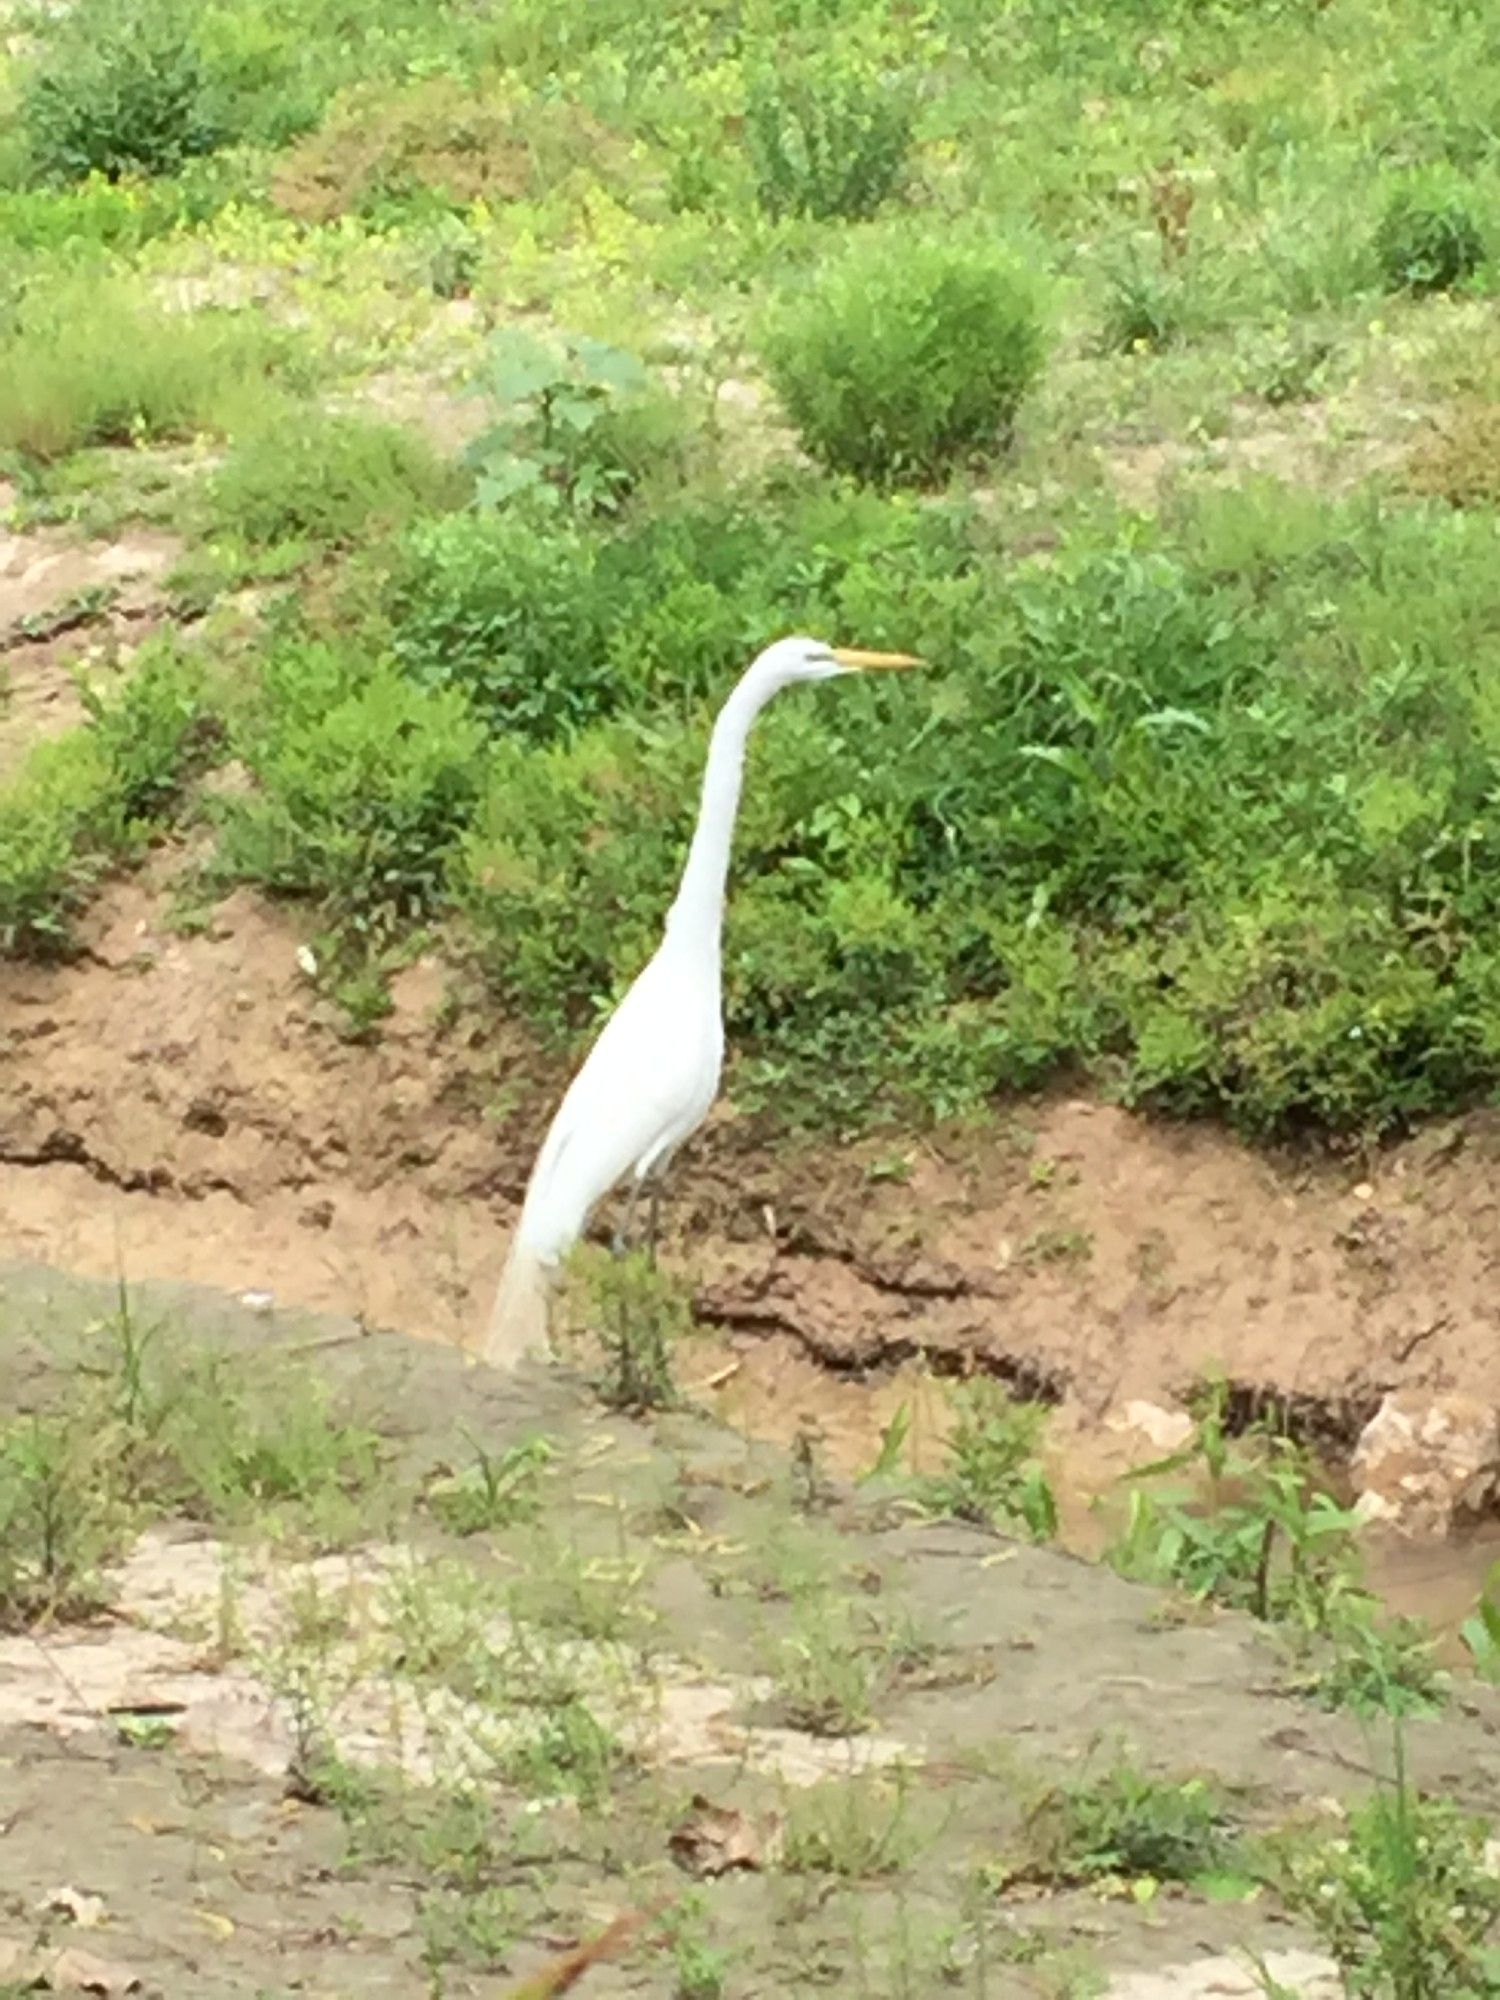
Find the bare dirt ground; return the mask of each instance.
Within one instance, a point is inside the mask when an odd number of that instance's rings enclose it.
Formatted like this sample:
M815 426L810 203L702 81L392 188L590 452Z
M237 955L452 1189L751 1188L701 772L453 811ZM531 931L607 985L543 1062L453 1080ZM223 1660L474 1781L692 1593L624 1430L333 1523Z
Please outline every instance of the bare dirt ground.
M1382 1753L1363 1727L1300 1700L1266 1631L1232 1615L1183 1623L1160 1596L1062 1556L954 1524L920 1522L886 1499L797 1493L784 1459L686 1412L643 1423L607 1414L556 1373L502 1380L446 1351L335 1320L249 1310L208 1293L148 1286L134 1311L167 1347L285 1384L310 1365L331 1388L334 1414L383 1431L387 1458L367 1532L323 1557L182 1521L147 1525L107 1577L105 1614L0 1640L0 1960L65 1990L170 1995L518 1995L563 1989L524 1985L620 1916L699 1889L698 1923L731 1957L730 1993L901 1996L941 1989L1003 2000L1102 1992L1111 2000L1251 2000L1246 1950L1260 1951L1298 2000L1332 2000L1329 1965L1267 1901L999 1885L1037 1799L1120 1749L1158 1776L1216 1772L1242 1828L1270 1827L1368 1790ZM473 1645L504 1668L537 1582L570 1573L592 1618L619 1583L625 1549L635 1638L551 1636L547 1672L567 1671L624 1748L606 1799L581 1812L513 1757L538 1719L525 1671L465 1695ZM0 1278L0 1391L8 1408L43 1409L107 1363L112 1288L14 1268ZM889 1647L871 1728L847 1737L786 1725L764 1663L808 1604L845 1610ZM553 1444L542 1520L454 1541L421 1501L435 1470L541 1433ZM1420 1780L1482 1808L1500 1785L1500 1712L1483 1692L1409 1732ZM686 1990L660 1924L648 1917L620 1955L588 1972L588 1992L669 1996ZM839 1867L820 1872L783 1845L819 1785L864 1813ZM310 1787L298 1760L312 1703L322 1748L395 1792ZM430 1816L485 1806L484 1839ZM728 1838L744 1864L714 1875L714 1841ZM995 1869L977 1915L959 1891Z
M162 614L161 580L182 552L177 538L142 526L112 540L86 543L60 531L11 532L3 526L7 489L0 481L0 779L15 766L36 741L61 734L84 717L76 670L119 665Z
M1348 1439L1390 1388L1489 1396L1500 1317L1500 1252L1495 1175L1500 1119L1476 1113L1367 1159L1344 1162L1258 1155L1212 1129L1161 1125L1074 1095L1027 1106L1024 1126L940 1132L901 1143L894 1168L891 1139L836 1150L768 1147L734 1110L731 1096L678 1174L670 1208L674 1250L697 1276L699 1313L739 1345L783 1337L831 1370L867 1369L924 1356L942 1372L984 1366L1100 1422L1130 1397L1172 1398L1206 1371L1318 1405L1326 1432ZM0 1252L95 1273L208 1281L449 1341L475 1334L559 1071L432 960L409 970L373 1046L353 1045L299 964L296 920L245 893L230 897L194 936L172 930L168 896L148 881L110 888L73 964L0 967Z

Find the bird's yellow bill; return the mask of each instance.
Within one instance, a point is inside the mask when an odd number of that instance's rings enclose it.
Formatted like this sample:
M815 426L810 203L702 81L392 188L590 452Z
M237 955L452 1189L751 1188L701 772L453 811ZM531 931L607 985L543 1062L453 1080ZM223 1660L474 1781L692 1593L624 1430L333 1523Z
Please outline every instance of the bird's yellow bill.
M841 665L854 670L892 670L918 668L927 664L921 658L905 654L840 648L832 648L833 656Z

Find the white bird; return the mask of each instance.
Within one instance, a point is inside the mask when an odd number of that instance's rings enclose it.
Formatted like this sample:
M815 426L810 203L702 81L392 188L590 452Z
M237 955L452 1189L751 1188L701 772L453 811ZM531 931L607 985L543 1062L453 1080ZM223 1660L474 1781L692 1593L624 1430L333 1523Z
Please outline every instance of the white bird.
M564 1097L538 1153L493 1308L482 1353L490 1364L510 1368L528 1354L548 1352L548 1304L559 1264L582 1234L596 1205L629 1174L631 1215L643 1186L657 1181L680 1144L702 1123L717 1093L722 1066L721 943L727 874L749 730L762 707L783 686L866 670L921 666L913 656L835 648L809 638L779 640L756 658L725 702L713 727L695 833L659 948L611 1015Z

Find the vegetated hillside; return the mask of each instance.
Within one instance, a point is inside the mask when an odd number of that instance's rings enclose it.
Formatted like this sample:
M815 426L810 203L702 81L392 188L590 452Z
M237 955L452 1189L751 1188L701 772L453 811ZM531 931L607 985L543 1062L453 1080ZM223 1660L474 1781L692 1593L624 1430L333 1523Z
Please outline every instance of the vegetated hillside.
M193 830L199 903L241 879L314 903L328 929L319 971L363 1029L379 1023L385 974L419 933L439 925L516 1012L566 1039L641 962L679 862L711 709L759 643L792 627L925 652L927 679L788 695L760 729L739 846L727 973L737 1097L803 1124L955 1112L1077 1070L1134 1103L1222 1115L1246 1131L1386 1132L1491 1090L1500 1058L1497 475L1500 22L1482 5L991 5L774 0L654 8L560 0L472 10L83 0L10 23L0 217L0 429L18 532L64 522L103 536L138 518L181 535L168 624L132 654L107 583L11 623L12 670L63 676L79 630L110 659L84 726L36 745L0 792L0 943L11 952L67 951L74 914L110 870L170 826Z

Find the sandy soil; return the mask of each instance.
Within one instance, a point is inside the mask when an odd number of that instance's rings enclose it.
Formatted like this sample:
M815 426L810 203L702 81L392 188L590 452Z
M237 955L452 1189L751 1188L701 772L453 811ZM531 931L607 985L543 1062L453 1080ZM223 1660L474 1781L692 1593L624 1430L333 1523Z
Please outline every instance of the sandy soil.
M60 734L83 718L76 676L80 667L93 674L117 668L162 615L161 581L181 553L182 544L174 537L142 526L112 541L83 543L59 531L11 532L4 527L5 491L0 486L0 780L12 770L36 741Z

